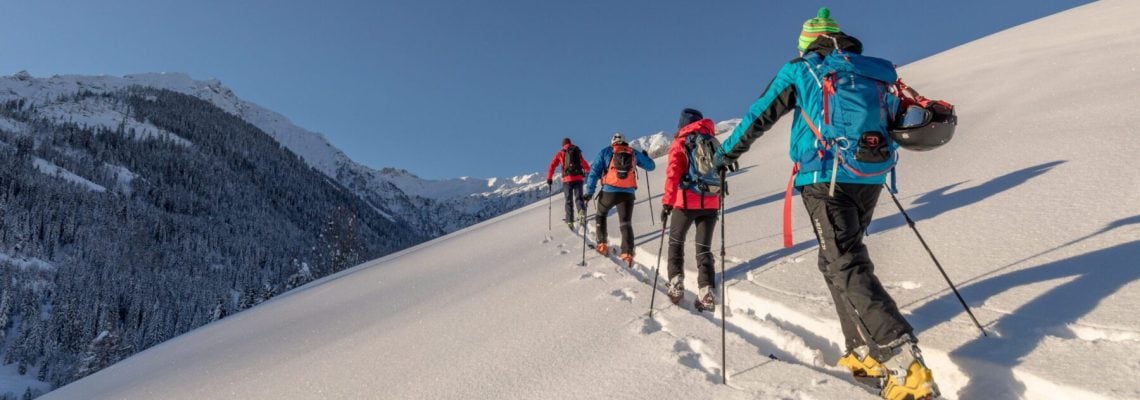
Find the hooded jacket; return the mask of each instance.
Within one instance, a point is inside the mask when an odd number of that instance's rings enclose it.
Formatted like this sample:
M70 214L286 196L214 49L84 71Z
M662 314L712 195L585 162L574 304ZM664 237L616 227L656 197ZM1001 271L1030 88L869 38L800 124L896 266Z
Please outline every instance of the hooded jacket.
M797 114L792 121L789 156L793 162L800 162L801 168L794 178L794 185L798 187L815 183L829 182L831 170L825 167L826 162L817 156L817 139L800 112L817 119L812 123L820 127L819 117L823 109L823 95L809 64L818 61L838 48L843 51L861 54L864 47L856 38L840 33L817 39L806 49L805 56L794 59L783 66L759 98L750 107L741 122L721 145L728 164L734 161L749 149L752 143L773 126L783 115L793 111ZM839 168L835 182L862 184L885 184L886 175L860 177Z
M565 159L566 150L574 144L565 144L554 156L548 168L547 180L552 180L555 169L560 165L565 165ZM580 160L583 170L583 175L563 175L561 180L565 183L584 181L584 174L587 174L591 171L589 165L583 155L581 155Z
M666 170L665 186L663 191L662 204L677 209L719 209L719 195L703 195L688 189L680 188L681 180L688 171L689 167L688 155L685 146L686 138L692 135L704 135L713 136L715 132L715 125L711 119L703 119L680 128L668 150L668 160Z

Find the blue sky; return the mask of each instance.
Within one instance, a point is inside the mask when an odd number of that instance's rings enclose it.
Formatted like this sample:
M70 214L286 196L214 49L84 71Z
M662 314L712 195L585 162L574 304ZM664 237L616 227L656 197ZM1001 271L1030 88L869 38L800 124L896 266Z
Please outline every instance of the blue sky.
M37 77L55 74L124 74L144 72L186 72L197 79L218 78L240 96L286 115L296 124L323 134L355 160L373 167L400 167L427 178L508 176L544 170L563 136L569 136L593 155L615 130L632 137L674 128L679 110L694 106L716 121L740 117L781 64L794 57L800 25L824 4L845 31L865 41L866 53L905 64L1001 30L1079 5L1088 0L1004 0L910 1L850 0L821 2L740 0L696 1L666 0L331 1L205 0L190 1L126 0L110 2L72 1L6 1L0 4L0 75L27 70Z

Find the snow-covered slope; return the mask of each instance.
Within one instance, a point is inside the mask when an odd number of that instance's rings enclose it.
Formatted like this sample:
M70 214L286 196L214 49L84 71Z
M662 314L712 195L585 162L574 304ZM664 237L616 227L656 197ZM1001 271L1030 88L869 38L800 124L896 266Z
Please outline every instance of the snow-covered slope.
M546 232L544 204L538 203L445 237L316 282L248 311L186 334L49 394L47 398L568 398L790 398L839 399L876 398L832 366L843 347L832 305L815 265L815 244L804 212L795 204L795 247L781 249L781 198L790 163L786 161L787 117L743 157L726 209L728 386L720 386L719 318L669 306L660 294L655 320L645 316L660 230L642 198L633 214L638 247L635 270L625 270L612 259L588 253L586 267L578 267L582 238L564 229ZM1140 239L1140 172L1132 161L1139 148L1140 104L1140 45L1135 41L1140 2L1111 0L1094 3L1005 31L901 68L902 77L925 94L957 103L961 123L955 140L936 152L902 154L899 198L991 336L980 336L885 193L867 239L879 275L917 329L925 354L947 399L1140 399L1136 354L1140 353ZM649 178L659 186L664 177L658 170Z
M536 173L509 178L425 180L405 171L391 168L376 170L355 162L320 135L295 125L282 115L240 98L216 79L201 81L181 73L153 73L129 75L123 77L103 76L59 75L48 78L36 78L24 71L0 78L0 102L22 100L36 105L38 115L61 122L71 122L92 127L133 130L138 137L160 136L188 145L192 143L143 121L134 120L126 107L98 97L75 98L77 93L88 92L99 94L113 92L136 86L164 89L195 96L245 120L275 138L278 142L298 155L309 165L353 190L385 214L398 216L423 235L432 237L458 229L532 201L545 191L545 180ZM0 129L18 132L25 130L19 122L0 118Z

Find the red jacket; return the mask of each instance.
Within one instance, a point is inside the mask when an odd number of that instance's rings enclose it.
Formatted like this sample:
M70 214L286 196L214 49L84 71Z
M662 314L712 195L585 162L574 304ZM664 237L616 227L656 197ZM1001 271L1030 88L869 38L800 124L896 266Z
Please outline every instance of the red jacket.
M689 168L689 162L684 144L687 136L697 134L714 136L715 128L713 121L709 119L703 119L681 128L676 135L669 149L665 185L663 192L662 204L671 206L676 209L719 209L719 195L704 195L685 189L680 189L679 185L682 178L687 172Z
M564 159L565 151L570 145L564 145L555 155L550 164L548 170L547 179L551 181L555 170L559 165L564 165ZM590 172L589 165L583 155L580 155L583 172L583 175L573 175L569 176L565 175L562 176L562 181L566 183L573 182L579 182L585 180L585 175Z

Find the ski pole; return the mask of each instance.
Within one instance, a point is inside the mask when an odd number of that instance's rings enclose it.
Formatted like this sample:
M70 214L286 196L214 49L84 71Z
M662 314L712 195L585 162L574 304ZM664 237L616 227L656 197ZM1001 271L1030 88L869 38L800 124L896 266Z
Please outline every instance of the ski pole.
M725 220L724 209L725 193L723 189L725 186L725 170L720 171L720 182L722 190L720 191L719 208L721 228L721 247L720 251L721 273L720 291L722 304L721 307L721 319L722 341L721 345L722 355L722 384L727 385L726 339L726 318L725 277L725 259L726 255L725 244Z
M656 216L653 210L652 203L652 195L649 182L649 177L648 170L645 170L646 181L645 184L648 196L647 204L648 202L651 215L651 225L655 224L654 219ZM664 225L664 220L663 223Z
M650 303L649 317L652 318L654 309L655 295L657 291L657 286L662 255L664 242L667 232L667 224L663 220L663 227L659 244L659 248L653 286L652 285L651 305Z
M903 215L907 223L914 232L922 245L930 256L938 269L959 301L974 323L984 336L988 336L983 328L972 312L970 308L964 300L955 286L917 229L914 221L905 210L891 189L885 183L884 186L890 195L893 201Z
M580 218L582 227L582 261L577 265L582 266L586 266L585 260L586 250L586 237L588 233L587 224L587 218L588 202L583 202L585 207L581 210L581 214Z
M552 230L552 185L548 183L548 231Z

